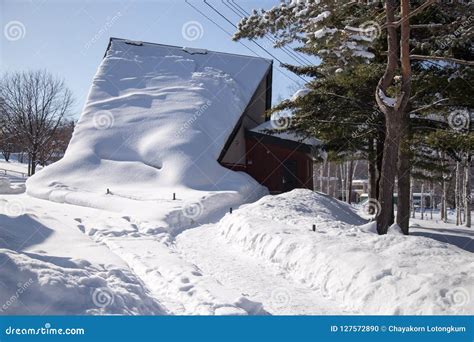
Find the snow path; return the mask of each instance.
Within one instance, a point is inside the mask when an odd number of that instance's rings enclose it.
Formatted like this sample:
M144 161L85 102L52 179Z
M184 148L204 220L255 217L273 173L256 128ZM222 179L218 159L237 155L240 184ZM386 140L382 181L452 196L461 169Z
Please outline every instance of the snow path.
M268 312L275 315L313 315L336 314L358 314L323 296L319 291L311 289L288 278L285 271L274 264L266 263L248 255L228 244L217 234L215 225L209 224L185 231L176 238L176 247L188 260L192 260L204 273L213 276L226 287L240 291L252 299L262 303Z
M214 236L212 224L203 225L180 234L176 239L162 228L157 227L155 222L142 221L115 213L71 205L55 203L22 195L8 197L20 201L45 227L50 227L56 231L61 230L60 240L45 241L31 250L46 249L50 253L59 255L65 253L64 247L70 246L78 236L84 236L83 242L90 239L90 248L99 247L110 251L109 256L98 257L92 254L89 259L87 249L81 252L80 245L72 253L79 253L78 257L94 260L105 264L112 263L128 270L128 272L141 281L143 287L154 300L170 314L192 315L207 314L215 315L228 314L234 315L251 314L307 314L346 313L345 309L305 286L287 278L285 273L274 265L260 261L226 245ZM263 309L259 301L264 303Z
M173 314L200 315L232 315L265 314L260 303L252 302L237 291L225 287L212 277L202 273L200 269L192 263L185 260L174 250L171 235L160 229L154 230L151 223L136 221L129 217L117 217L108 213L102 217L89 217L77 218L78 228L97 242L105 244L110 250L121 257L149 288L153 295Z

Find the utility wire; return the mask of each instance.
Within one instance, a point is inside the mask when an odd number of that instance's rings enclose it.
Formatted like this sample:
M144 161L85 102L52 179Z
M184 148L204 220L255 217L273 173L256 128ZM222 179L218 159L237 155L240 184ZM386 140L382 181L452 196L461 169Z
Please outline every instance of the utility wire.
M305 55L285 46L282 46L282 49L285 50L291 54L295 55L298 58L303 61L303 64L311 65L315 64L309 60ZM233 4L241 13L239 14L245 16L250 16L250 13L247 11L241 6L233 0L227 0L229 4ZM276 37L277 36L273 35L273 40L269 38L271 41L276 42ZM270 34L266 34L267 37Z
M201 11L193 5L186 0L185 1L185 3L192 7L195 10L215 25L221 30L227 34L231 36L232 36L232 34L217 23L208 16ZM261 57L260 55L245 44L240 41L238 42L245 47L255 55L259 57Z
M280 48L284 53L295 61L302 66L306 66L307 63L292 51L288 51L286 47L284 46ZM246 14L242 12L229 1L226 4L225 0L222 0L222 3L238 16L240 19L242 16L246 16ZM273 44L276 44L277 41L267 34L263 36Z
M185 1L186 5L187 4L204 17L216 26L221 30L231 37L234 35L228 31L196 7L186 0ZM277 71L293 82L299 85L300 85L300 83L289 76L288 75L277 68L276 69ZM255 55L262 58L258 53L242 42L240 40L239 43L245 47Z
M237 29L237 26L231 21L217 10L205 0L204 1L204 3L220 16L226 21L232 25L233 27ZM269 55L271 56L281 64L284 64L281 60L266 49L260 44L259 43L252 39L249 40L252 41L252 42L263 50ZM297 75L296 76L298 77L306 83L307 83L307 80L302 77L303 76Z

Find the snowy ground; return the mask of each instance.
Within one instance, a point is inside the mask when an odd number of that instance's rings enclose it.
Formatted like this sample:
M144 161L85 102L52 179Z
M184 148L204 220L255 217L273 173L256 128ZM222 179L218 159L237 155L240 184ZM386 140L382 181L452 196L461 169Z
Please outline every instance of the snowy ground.
M107 211L32 198L25 194L0 194L0 314L185 314L237 315L254 314L473 314L474 263L472 258L474 232L469 229L457 227L434 220L412 220L412 236L402 236L393 231L389 235L381 237L372 232L373 227L358 216L353 208L327 197L304 190L298 190L279 196L267 196L254 203L246 205L210 222L196 222L192 229L174 231L162 228L161 223ZM9 177L12 182L21 183L21 179ZM314 223L317 231L311 231Z

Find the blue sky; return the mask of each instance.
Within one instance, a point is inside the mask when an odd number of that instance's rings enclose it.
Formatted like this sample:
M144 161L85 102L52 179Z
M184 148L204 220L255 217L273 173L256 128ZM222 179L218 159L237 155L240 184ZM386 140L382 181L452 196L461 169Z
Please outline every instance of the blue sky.
M250 41L243 42L255 52L231 40L230 36L182 0L133 1L105 0L73 0L69 1L49 0L0 0L0 20L2 31L0 46L0 71L34 69L46 69L63 78L76 97L74 113L77 118L83 106L93 77L103 56L110 37L116 37L174 45L196 47L219 51L253 55L257 54L266 58L273 58ZM303 83L298 77L285 70L278 67L280 63L275 60L273 101L287 97ZM199 0L188 1L228 32L233 33L235 29L208 6ZM239 1L235 1L247 11L257 8L269 8L277 4L279 0ZM234 23L238 22L239 17L220 0L207 1ZM281 61L295 64L294 60L282 51L272 49L269 40L260 41L264 46ZM185 27L190 27L190 34L182 33Z

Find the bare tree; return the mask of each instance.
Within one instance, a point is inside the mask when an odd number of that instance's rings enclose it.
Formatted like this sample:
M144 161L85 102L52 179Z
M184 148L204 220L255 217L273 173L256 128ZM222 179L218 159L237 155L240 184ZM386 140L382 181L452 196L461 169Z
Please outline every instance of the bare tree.
M3 100L4 114L4 128L11 134L18 137L28 154L30 162L29 171L30 176L35 173L41 148L48 145L53 138L64 117L68 115L73 101L71 92L65 85L63 80L54 77L45 70L37 71L14 72L5 74L0 83L0 96Z
M47 145L42 146L39 151L38 158L38 164L45 166L50 162L54 162L62 158L67 148L72 135L74 129L75 123L74 121L66 121L61 123Z

